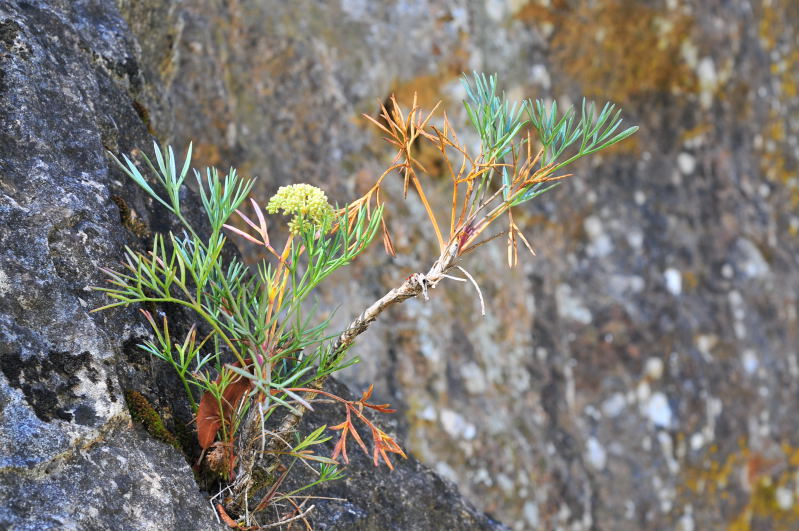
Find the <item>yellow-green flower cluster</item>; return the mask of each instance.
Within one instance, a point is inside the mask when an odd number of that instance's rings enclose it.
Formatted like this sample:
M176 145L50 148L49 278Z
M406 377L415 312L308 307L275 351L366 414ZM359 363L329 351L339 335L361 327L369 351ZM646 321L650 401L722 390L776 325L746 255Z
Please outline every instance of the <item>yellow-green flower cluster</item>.
M332 215L333 207L329 204L326 194L320 188L307 184L294 184L287 186L283 186L279 188L277 193L271 198L267 206L267 210L271 215L281 210L284 215L293 215L289 225L290 231L295 234L306 228L306 222L315 227L321 225L325 219Z

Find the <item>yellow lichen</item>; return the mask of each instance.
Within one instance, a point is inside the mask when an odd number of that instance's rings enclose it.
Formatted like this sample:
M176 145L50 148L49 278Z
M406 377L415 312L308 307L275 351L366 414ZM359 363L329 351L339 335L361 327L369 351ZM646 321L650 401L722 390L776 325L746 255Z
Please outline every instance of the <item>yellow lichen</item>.
M566 2L562 0L553 0L549 7L530 4L518 13L517 17L535 24L550 24L555 30L550 40L556 65L561 65L565 73L580 83L583 93L590 97L601 97L625 104L638 95L653 91L676 93L697 90L696 75L681 58L682 44L689 38L693 25L693 19L679 10L664 11L635 0L618 0Z
M779 449L770 446L769 451L760 452L749 448L746 439L740 439L738 450L733 450L721 458L718 454L718 448L713 446L708 449L703 460L697 465L683 466L681 487L678 492L685 504L699 504L707 510L715 510L727 517L727 529L738 531L747 531L753 528L753 522L769 521L775 529L797 528L799 524L799 505L781 503L778 494L781 490L793 497L796 490L797 465L799 461L799 449L784 442Z
M786 48L781 44L797 42L794 26L789 22L799 16L799 5L793 0L773 0L758 7L760 41L771 62L769 68L775 83L774 103L768 108L768 118L761 132L762 140L759 147L761 172L771 181L788 187L790 191L791 208L799 207L799 163L793 155L790 145L792 137L799 133L792 128L792 124L797 120L796 99L799 94L799 49L794 45ZM796 230L788 232L793 235Z

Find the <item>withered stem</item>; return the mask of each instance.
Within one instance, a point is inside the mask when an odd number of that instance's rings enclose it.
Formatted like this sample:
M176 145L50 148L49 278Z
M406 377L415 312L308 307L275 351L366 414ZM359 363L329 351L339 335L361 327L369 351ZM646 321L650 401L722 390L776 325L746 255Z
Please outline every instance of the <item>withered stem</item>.
M285 445L279 437L272 438L264 452L259 441L264 434L262 427L263 420L258 409L253 407L248 414L239 440L238 469L236 480L230 487L231 498L226 507L230 513L240 515L244 514L249 501L256 497L270 485L281 462L274 455L275 451L282 450ZM333 351L336 356L342 357L358 336L367 330L370 324L376 320L381 313L391 306L422 294L427 298L427 290L435 287L446 276L447 271L453 267L459 251L458 237L454 237L427 273L415 273L410 276L398 287L391 290L363 311L342 333L337 340ZM301 404L296 404L296 412L288 412L276 433L290 433L295 431L306 410ZM309 387L321 390L328 377L324 376L313 382ZM306 401L312 400L317 393L306 392L304 397Z

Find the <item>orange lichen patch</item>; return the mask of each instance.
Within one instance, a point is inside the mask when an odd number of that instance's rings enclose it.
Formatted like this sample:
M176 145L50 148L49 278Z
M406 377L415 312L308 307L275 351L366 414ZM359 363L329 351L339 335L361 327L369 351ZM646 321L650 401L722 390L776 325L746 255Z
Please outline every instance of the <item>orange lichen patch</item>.
M693 291L696 289L699 283L699 279L695 273L688 271L682 272L682 278L684 290L688 292Z
M216 166L220 165L223 162L220 150L215 144L199 143L195 143L193 146L193 150L192 157L197 167Z
M786 443L778 448L772 446L769 451L761 452L749 448L745 440L740 440L740 449L722 457L718 455L716 447L711 447L699 465L684 467L680 496L687 503L700 504L709 509L715 506L722 515L728 513L728 529L739 531L751 530L759 522L768 521L776 529L798 528L799 522L799 505L778 499L780 492L793 499L799 458L799 450Z
M703 136L704 135L712 132L713 128L712 124L705 122L703 122L690 129L683 132L680 138L683 143Z
M516 17L535 23L546 22L556 28L551 39L554 63L561 66L566 73L581 83L583 92L590 97L608 98L624 105L639 95L654 91L676 93L697 91L698 84L695 74L681 58L681 47L692 31L694 23L692 18L679 10L667 11L649 6L636 0L608 0L596 2L581 0L574 2L556 0L548 7L530 4L518 13Z
M417 102L423 109L431 109L440 101L444 100L442 88L449 83L455 80L461 73L460 69L449 68L434 74L421 76L395 83L391 91L396 97L399 102L408 106L416 94ZM449 108L451 106L445 101L445 107Z

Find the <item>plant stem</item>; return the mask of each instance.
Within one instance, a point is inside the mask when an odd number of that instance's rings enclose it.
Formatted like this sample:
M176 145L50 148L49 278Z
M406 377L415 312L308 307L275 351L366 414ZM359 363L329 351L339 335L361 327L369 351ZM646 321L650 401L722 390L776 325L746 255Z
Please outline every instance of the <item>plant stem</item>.
M258 441L262 434L261 426L263 422L257 409L253 408L247 418L240 438L239 459L239 467L235 482L231 486L231 501L226 507L232 514L243 514L249 498L257 497L258 493L265 488L279 465L277 457L266 461L259 459L260 454L274 453L282 444L278 438L273 438L264 453ZM392 289L362 312L342 333L336 341L333 351L336 359L343 355L358 337L389 307L422 294L426 295L428 289L433 288L444 278L447 271L453 267L459 251L459 235L454 235L432 267L425 274L415 273L410 276L397 288ZM296 411L288 413L276 433L290 433L295 431L306 410L301 404L297 404ZM324 375L308 386L320 390L328 377ZM304 397L308 401L314 398L318 392L309 390Z
M177 372L181 380L190 402L192 410L192 413L196 414L197 410L198 410L198 406L195 400L188 382L185 377L185 373Z

